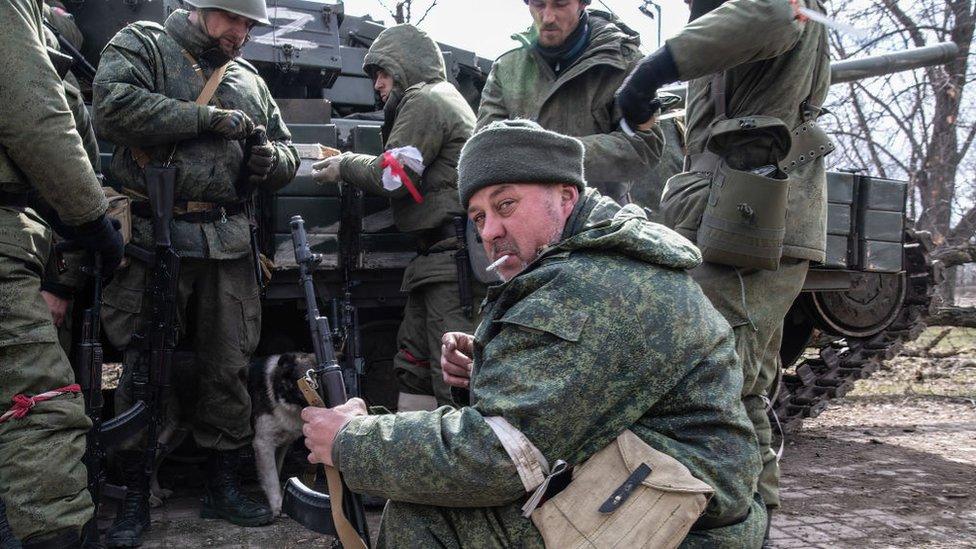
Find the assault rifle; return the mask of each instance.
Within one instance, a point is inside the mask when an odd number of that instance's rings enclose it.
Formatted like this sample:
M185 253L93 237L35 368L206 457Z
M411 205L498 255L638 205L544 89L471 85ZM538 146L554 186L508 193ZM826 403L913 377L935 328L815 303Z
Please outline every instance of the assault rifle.
M144 403L149 408L143 482L147 485L153 469L157 450L159 424L162 420L164 399L169 387L174 352L178 338L177 315L177 293L181 259L172 246L170 228L173 210L176 180L176 169L172 167L148 165L144 170L148 197L152 213L154 252L141 251L150 268L148 291L150 312L147 324L142 326L133 336L131 346L139 352L132 374L133 397Z
M102 426L101 414L103 405L102 388L103 351L100 338L100 313L103 283L101 254L94 251L91 255L91 263L84 270L91 278L92 297L90 305L82 312L81 336L75 350L75 360L76 376L85 399L85 412L92 424L86 438L86 448L83 460L87 470L88 486L95 508L94 516L84 525L83 536L85 547L99 547L99 534L96 520L102 488L105 480L104 461L106 454L101 434Z
M299 282L304 292L309 329L311 333L317 366L305 373L305 378L299 381L299 386L310 405L334 407L347 401L347 395L342 369L336 359L328 318L319 314L313 275L315 268L321 261L321 256L311 252L302 217L298 215L291 217L290 225L296 261L299 267ZM285 513L308 529L320 533L335 536L346 549L363 548L369 547L369 535L364 509L358 495L348 489L338 470L326 466L325 471L330 495L323 494L308 488L295 477L290 478L286 484L282 508Z
M343 294L340 313L342 331L343 368L348 394L360 397L361 380L364 373L364 363L359 326L358 310L353 303L352 294L353 290L359 283L354 276L360 249L360 237L362 230L363 207L362 192L352 184L344 181L340 187L341 197L340 205L341 215L338 238L340 264L343 271Z
M252 259L256 282L262 294L268 282L263 271L260 252L257 222L255 213L254 194L257 189L257 185L253 185L249 180L251 173L247 168L253 146L262 146L268 144L266 129L262 126L257 126L253 132L245 139L242 145L244 155L238 180L235 185L238 199L245 201L245 211L249 225Z
M91 82L95 79L96 70L73 44L52 24L45 18L42 23L53 33L57 40L61 51L71 58L70 65L66 68L75 72L76 76L84 80Z

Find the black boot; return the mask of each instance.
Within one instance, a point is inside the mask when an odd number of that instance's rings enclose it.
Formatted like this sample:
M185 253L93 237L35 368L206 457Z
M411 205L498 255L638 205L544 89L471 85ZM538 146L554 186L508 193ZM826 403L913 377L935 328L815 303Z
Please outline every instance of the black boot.
M142 534L150 528L149 501L149 479L144 472L144 464L145 454L140 451L119 451L117 455L122 470L123 478L127 488L125 497L119 505L115 520L105 534L105 546L109 548L126 547L139 547L142 543Z
M82 543L77 531L68 529L56 533L51 535L35 536L24 541L23 546L24 549L82 549Z
M22 545L12 531L6 516L6 509L4 503L0 500L0 549L21 549Z
M270 524L273 520L271 509L253 500L241 493L239 472L240 462L238 449L229 451L211 451L207 463L206 495L202 502L201 517L208 519L221 518L236 525L248 527Z

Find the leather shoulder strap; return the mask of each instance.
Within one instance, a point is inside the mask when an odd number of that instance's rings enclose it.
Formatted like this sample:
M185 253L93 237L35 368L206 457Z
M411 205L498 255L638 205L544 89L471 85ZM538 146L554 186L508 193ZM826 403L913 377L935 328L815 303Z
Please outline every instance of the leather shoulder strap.
M227 69L228 62L214 70L210 77L205 83L204 87L195 101L195 104L202 106L207 105L213 97ZM151 158L145 150L133 146L130 150L133 157L137 164L143 169L149 164ZM183 53L192 64L194 69L202 78L203 74L199 64L185 49Z

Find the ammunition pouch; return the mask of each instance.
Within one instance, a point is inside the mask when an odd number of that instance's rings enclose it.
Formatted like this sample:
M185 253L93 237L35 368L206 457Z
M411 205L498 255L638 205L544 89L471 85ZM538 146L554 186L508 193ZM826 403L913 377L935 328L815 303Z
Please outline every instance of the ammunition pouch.
M780 167L780 161L792 148L791 133L777 117L752 116L732 119L720 119L714 123L704 153L687 157L685 167L698 176L684 174L669 181L662 198L662 210L666 223L682 234L695 240L705 261L737 267L777 270L782 255L789 195L789 178ZM767 164L769 173L762 174L748 168ZM809 129L800 133L811 133L809 124L802 124Z
M800 167L826 155L834 151L836 146L822 127L818 124L816 119L810 119L791 130L792 145L788 154L779 164L782 170L788 174Z
M542 535L547 547L640 547L673 548L679 546L704 511L713 491L709 485L693 476L687 467L672 457L651 447L627 429L613 442L573 469L572 479L566 487L532 512L531 519Z
M106 214L111 218L119 221L121 226L120 231L123 237L123 243L130 244L132 237L132 201L130 197L119 193L114 189L110 187L102 187L108 202L108 207Z

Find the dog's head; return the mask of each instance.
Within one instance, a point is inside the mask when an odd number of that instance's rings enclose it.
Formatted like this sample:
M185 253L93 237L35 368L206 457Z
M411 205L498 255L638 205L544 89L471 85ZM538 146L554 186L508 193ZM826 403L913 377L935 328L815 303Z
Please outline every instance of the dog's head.
M269 388L274 396L274 400L280 403L287 403L305 407L307 403L297 384L298 380L304 377L307 371L315 367L315 359L314 354L306 353L286 353L278 356L277 361L271 371L269 382Z

